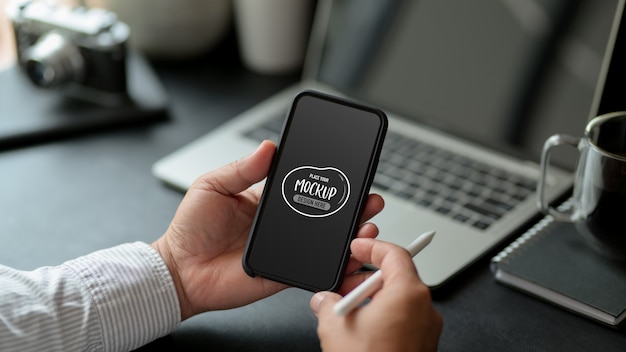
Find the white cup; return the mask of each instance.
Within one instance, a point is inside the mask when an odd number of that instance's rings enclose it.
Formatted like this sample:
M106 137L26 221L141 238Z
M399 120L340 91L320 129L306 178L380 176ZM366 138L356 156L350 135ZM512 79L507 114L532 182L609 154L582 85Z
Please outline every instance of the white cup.
M231 0L99 0L88 0L87 5L102 7L115 12L121 20L127 23L131 29L129 44L149 57L159 59L185 59L201 55L209 50L221 40L231 27L232 19L232 9Z
M309 34L312 8L310 0L234 0L234 10L237 33L242 60L245 66L251 70L265 74L277 74L293 72L302 66L304 55Z

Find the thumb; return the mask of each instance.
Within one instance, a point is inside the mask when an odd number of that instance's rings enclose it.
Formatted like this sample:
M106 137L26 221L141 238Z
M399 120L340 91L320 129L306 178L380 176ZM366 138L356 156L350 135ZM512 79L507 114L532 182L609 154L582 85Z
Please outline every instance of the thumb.
M337 302L341 299L340 295L333 292L326 291L322 291L314 294L310 301L310 307L313 312L317 316L324 315L332 313L332 309Z
M267 175L276 147L274 143L270 141L263 141L253 153L236 161L234 161L216 170L203 175L194 186L201 189L210 190L215 190L223 194L236 194L246 189L252 185L264 179Z

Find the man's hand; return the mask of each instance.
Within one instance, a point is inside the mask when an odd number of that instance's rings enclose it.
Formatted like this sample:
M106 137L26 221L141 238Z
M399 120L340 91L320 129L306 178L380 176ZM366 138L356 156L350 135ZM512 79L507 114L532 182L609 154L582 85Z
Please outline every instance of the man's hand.
M205 311L238 307L271 295L287 287L282 284L258 277L254 278L247 276L242 267L242 256L263 187L250 187L266 178L276 148L273 142L265 141L250 155L198 178L187 192L165 234L152 245L165 260L175 283L181 307L182 320ZM384 205L382 198L377 195L370 195L362 218L363 223L381 211ZM361 224L357 237L372 238L378 235L378 230L374 224ZM362 263L353 258L348 265L347 273L352 273L361 267Z
M362 262L372 263L382 270L383 286L372 298L370 302L345 316L339 316L334 313L333 307L342 297L338 294L330 292L320 292L311 297L310 306L319 319L318 333L323 351L436 351L442 328L442 318L433 307L429 289L420 280L411 257L406 250L393 244L369 238L371 239L356 239L351 243L352 255ZM345 279L343 289L347 292L372 274L359 273Z

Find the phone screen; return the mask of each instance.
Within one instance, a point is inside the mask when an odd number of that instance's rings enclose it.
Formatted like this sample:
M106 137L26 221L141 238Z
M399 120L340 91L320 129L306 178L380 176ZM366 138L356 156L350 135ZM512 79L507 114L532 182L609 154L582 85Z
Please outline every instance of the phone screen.
M299 94L295 99L284 126L277 152L274 158L244 256L244 267L250 275L258 275L313 291L326 290L336 290L341 283L342 277L349 255L349 243L356 234L362 212L374 174L387 126L387 118L382 111L323 94L308 91Z

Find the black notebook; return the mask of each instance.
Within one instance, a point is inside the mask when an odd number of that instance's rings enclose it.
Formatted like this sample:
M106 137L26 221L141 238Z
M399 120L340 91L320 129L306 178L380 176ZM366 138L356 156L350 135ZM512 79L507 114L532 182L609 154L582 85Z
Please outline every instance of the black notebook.
M615 261L605 258L598 254L585 243L573 224L555 221L551 216L546 216L540 221L492 259L491 268L497 281L555 304L563 308L612 326L618 326L626 316L626 262Z
M16 64L0 73L0 151L88 133L92 133L120 127L132 127L168 119L168 97L150 63L140 54L130 50L127 60L128 101L119 106L107 107L67 97L54 89L41 89L34 86Z

